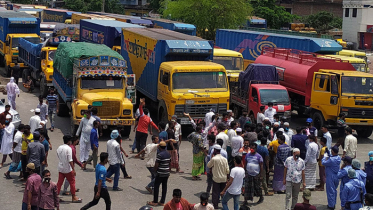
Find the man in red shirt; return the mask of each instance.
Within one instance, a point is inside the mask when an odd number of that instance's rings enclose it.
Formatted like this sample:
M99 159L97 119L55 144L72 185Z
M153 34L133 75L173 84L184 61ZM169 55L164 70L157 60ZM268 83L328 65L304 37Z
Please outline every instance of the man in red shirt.
M140 101L139 112L140 110L140 115L136 132L136 147L138 152L139 152L144 149L146 145L146 141L148 136L148 129L149 125L150 125L159 131L158 127L157 127L151 119L151 118L147 116L149 111L146 109L143 110L143 107L145 103L145 99L141 97Z

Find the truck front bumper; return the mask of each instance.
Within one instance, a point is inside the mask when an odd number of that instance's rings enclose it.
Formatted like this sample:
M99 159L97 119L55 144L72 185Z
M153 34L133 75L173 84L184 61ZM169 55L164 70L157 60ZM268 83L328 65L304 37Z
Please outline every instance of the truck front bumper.
M101 119L101 125L105 126L103 127L114 126L130 126L134 124L135 120L136 119ZM81 120L80 119L78 120L74 120L74 124L79 125L79 124Z
M345 123L348 125L356 125L369 126L373 126L373 119L369 119L353 118L345 118Z

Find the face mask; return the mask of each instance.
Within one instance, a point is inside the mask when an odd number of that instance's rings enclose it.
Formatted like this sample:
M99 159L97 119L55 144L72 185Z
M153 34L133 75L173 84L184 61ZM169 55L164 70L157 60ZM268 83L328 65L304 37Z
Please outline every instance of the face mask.
M268 111L272 111L273 108L271 107L267 108L270 110Z
M255 150L254 149L250 149L251 154L252 153L255 153Z
M296 158L294 159L299 159L300 156L298 155L293 156Z
M87 115L85 114L82 116L85 118L87 118Z
M203 206L206 206L207 204L207 202L203 201L205 202L201 202L202 207Z
M268 130L269 130L269 126L264 127Z
M369 157L369 160L373 162L373 157Z
M7 120L6 119L5 124L9 124L10 122L11 121Z
M44 182L49 183L50 183L51 178L44 178Z
M284 128L285 131L289 131L289 128L287 127Z

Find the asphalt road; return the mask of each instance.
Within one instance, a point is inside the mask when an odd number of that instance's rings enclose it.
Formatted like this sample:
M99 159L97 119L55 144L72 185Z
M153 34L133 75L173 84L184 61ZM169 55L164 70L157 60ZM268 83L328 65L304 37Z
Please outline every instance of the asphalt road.
M110 196L112 201L112 209L137 210L142 206L146 205L146 201L152 200L153 196L146 191L145 187L150 180L150 175L145 166L146 161L132 158L126 158L127 172L134 178L131 180L123 179L122 174L118 185L125 190L121 192L115 192L111 190L112 184L108 183ZM182 191L182 196L191 203L198 203L200 194L206 190L206 176L202 175L202 181L192 181L191 177L192 159L192 146L188 141L183 141L180 150L180 168L186 172L183 174L171 174L168 185L166 202L172 198L172 190L179 187ZM18 173L12 173L11 176L15 179L9 180L0 177L0 209L5 210L21 209L23 191L22 184L18 180ZM89 170L83 171L77 168L76 185L81 191L77 195L83 199L83 204L78 204L67 202L61 203L60 208L64 210L79 209L93 198L93 189L95 181L95 175L92 165L88 165ZM49 132L53 148L49 153L48 160L49 165L48 169L52 172L52 181L57 183L58 175L57 166L58 160L55 152L58 146L63 144L62 136L70 131L69 118L63 118L57 117L56 122L56 128L54 132ZM35 108L38 103L38 89L33 93L25 93L23 87L21 87L21 96L16 100L17 104L17 111L20 113L23 123L28 123L30 118L33 114L30 110ZM285 195L275 195L271 197L265 197L264 203L257 206L253 205L250 209L273 209L274 206L280 209L284 208L285 202ZM372 137L364 139L359 138L358 149L358 158L362 161L367 161L367 154L372 148ZM326 205L327 201L325 192L312 192L312 198L311 203L317 206L317 209L326 209ZM293 115L291 123L292 128L302 125L304 125L305 119L300 119ZM106 150L106 141L110 138L106 136L100 139L99 153ZM133 141L124 141L123 146L128 153ZM0 169L1 175L7 171L10 162L9 158L4 167ZM103 209L105 205L102 199L97 206L91 209ZM230 208L234 208L232 199L229 204ZM134 139L134 133L131 133L130 139ZM69 200L72 198L64 196L64 200ZM0 93L0 98L7 98ZM153 209L162 209L160 206ZM147 143L151 142L149 137ZM77 151L79 158L79 147ZM301 194L298 199L301 201ZM184 138L188 133L184 133ZM49 122L47 127L50 127Z

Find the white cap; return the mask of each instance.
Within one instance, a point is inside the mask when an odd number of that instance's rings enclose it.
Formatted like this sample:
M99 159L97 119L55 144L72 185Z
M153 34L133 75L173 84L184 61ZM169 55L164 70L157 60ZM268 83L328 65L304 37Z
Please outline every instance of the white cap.
M9 115L6 115L6 119L11 119L12 118L11 115L7 114Z
M242 128L236 128L236 132L242 132Z
M227 110L227 113L232 113L232 110Z
M40 113L40 109L38 108L36 108L35 111L36 113Z
M279 125L279 123L277 122L275 122L274 125Z
M265 121L269 121L269 118L267 117L264 118Z
M284 125L287 126L290 124L287 122L285 122Z
M221 150L222 149L220 145L216 145L215 144L214 149L218 150Z
M284 132L284 129L283 128L279 128L278 131L280 131Z
M299 152L301 151L297 148L294 148L293 151L293 153L298 152Z

